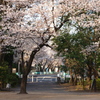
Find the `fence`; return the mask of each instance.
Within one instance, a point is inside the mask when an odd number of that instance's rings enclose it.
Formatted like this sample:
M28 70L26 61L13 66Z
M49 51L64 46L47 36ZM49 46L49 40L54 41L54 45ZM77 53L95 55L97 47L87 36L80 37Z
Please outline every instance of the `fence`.
M29 75L28 78L27 82L41 82L46 81L53 82L57 82L57 77L46 76L42 76L34 77L33 75Z

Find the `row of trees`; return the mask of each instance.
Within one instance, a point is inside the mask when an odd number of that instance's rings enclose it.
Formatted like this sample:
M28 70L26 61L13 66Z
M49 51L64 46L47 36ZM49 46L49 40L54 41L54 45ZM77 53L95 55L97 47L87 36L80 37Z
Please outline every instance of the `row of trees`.
M100 70L100 58L99 41L96 36L97 36L97 32L96 34L93 27L86 28L88 27L84 27L76 26L78 27L72 26L75 27L76 31L75 31L71 34L69 30L68 32L69 27L66 27L61 34L53 39L54 43L55 44L53 44L58 53L58 55L63 57L65 59L64 62L66 66L66 69L69 69L71 75L71 79L73 79L74 76L74 80L72 80L74 85L78 84L77 83L77 78L80 76L84 83L84 78L88 78L88 79L90 82L93 75L95 80L97 77L98 79L98 74ZM100 35L99 33L98 36Z
M99 21L100 17L98 15L99 13L100 1L96 0L80 0L82 1L76 0L48 0L27 0L23 1L15 0L3 0L6 2L0 2L2 3L0 6L0 12L4 12L1 14L2 18L1 25L2 29L0 29L0 48L7 46L13 46L16 50L16 52L21 56L18 56L19 61L20 59L22 69L23 77L21 82L21 86L20 93L26 93L26 88L27 76L29 73L31 69L31 65L37 53L45 46L51 47L50 46L48 43L51 39L51 38L56 36L65 28L64 24L70 21L75 22L77 22L80 27L82 26L87 27L95 27L95 31L98 32L99 28L98 29ZM25 59L25 56L27 56L27 59ZM96 13L91 13L94 12Z

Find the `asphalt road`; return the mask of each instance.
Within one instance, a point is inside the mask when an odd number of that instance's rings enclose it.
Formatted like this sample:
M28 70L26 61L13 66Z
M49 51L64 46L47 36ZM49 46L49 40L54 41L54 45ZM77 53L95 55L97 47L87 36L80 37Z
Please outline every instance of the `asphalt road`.
M28 94L17 94L19 91L19 87L13 89L13 91L7 92L0 92L0 100L100 100L100 94L99 92L93 93L95 92L81 92L69 91L64 87L52 81L38 81L40 82L28 83L27 86L27 90Z

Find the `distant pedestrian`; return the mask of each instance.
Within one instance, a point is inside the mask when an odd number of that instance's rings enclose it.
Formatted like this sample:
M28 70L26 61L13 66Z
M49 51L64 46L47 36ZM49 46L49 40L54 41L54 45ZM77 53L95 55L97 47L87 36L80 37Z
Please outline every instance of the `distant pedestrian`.
M10 89L11 85L8 83L7 82L6 88L9 89Z

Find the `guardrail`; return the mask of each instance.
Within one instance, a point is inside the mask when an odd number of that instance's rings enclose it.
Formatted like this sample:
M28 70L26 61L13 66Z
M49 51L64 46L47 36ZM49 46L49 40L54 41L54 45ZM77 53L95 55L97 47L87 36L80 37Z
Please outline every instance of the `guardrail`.
M49 77L51 76L45 77L46 76L42 77L35 77L32 75L33 76L28 76L28 82L36 82L43 81L47 81L54 82L52 81L57 82L57 77Z

